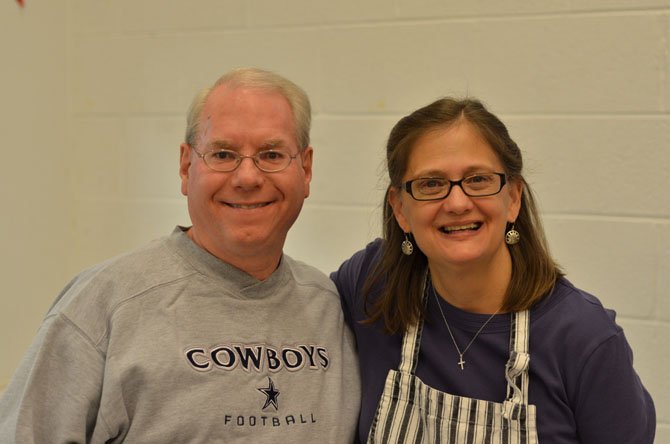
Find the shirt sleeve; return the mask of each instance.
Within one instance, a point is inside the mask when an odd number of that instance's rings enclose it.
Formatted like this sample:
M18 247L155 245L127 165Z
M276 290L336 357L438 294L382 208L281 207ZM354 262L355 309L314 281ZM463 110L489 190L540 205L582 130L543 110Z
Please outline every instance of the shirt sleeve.
M93 435L110 438L107 427L98 415L104 370L104 356L86 336L63 315L57 314L47 317L0 401L0 442L35 443L89 443Z
M588 358L581 372L576 394L577 398L574 411L580 442L596 444L607 444L615 442L646 444L654 442L656 419L653 401L633 368L633 354L623 332L619 332L600 344Z
M369 271L380 252L382 242L380 238L367 245L365 249L360 250L353 255L348 260L344 261L337 271L331 273L330 277L334 282L337 288L341 298L342 307L345 314L345 318L350 327L354 329L356 322L366 318L364 311L362 296L360 293L366 279Z

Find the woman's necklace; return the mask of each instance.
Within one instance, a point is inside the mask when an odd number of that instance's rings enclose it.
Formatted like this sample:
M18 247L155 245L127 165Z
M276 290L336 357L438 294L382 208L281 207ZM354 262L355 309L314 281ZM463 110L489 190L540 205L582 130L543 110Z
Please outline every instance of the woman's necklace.
M445 316L442 308L437 294L434 287L432 289L439 309L450 336L455 347L459 355L459 362L457 363L463 371L465 362L463 358L467 351L484 328L493 318L500 310L502 307L497 310L488 318L475 334L462 352L461 351L456 341L448 323Z

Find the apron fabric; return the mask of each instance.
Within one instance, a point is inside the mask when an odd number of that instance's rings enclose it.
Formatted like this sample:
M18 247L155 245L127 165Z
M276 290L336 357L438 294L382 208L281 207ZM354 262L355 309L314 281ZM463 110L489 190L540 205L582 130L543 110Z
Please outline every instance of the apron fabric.
M409 328L404 336L399 370L389 370L382 396L373 420L367 443L426 443L477 444L481 443L534 444L538 442L536 427L535 405L528 405L529 331L529 311L511 314L510 343L510 355L505 368L507 384L507 395L504 403L499 403L456 396L440 391L426 385L414 374L417 366L423 322Z

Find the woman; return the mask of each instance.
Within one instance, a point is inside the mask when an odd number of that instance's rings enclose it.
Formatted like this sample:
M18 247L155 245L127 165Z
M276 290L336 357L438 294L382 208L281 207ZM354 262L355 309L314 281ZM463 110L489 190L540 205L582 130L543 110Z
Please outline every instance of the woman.
M502 122L475 100L446 99L437 101L401 119L392 130L387 145L387 163L390 180L384 204L384 239L375 241L349 259L332 276L339 289L346 315L357 336L363 385L362 409L359 424L359 439L387 443L395 442L626 443L652 443L655 430L655 412L652 400L632 367L632 352L611 310L605 310L596 298L572 286L550 256L532 193L522 174L522 155Z

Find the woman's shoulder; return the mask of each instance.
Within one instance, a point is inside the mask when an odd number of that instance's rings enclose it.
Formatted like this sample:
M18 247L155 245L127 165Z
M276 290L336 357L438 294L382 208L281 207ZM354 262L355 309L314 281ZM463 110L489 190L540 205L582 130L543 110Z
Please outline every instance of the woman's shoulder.
M568 308L573 309L578 312L575 314L593 320L598 320L602 319L606 322L614 322L616 314L614 310L606 308L598 297L588 291L577 287L565 277L561 277L557 282L552 294L562 296L563 302Z
M383 249L384 242L380 237L365 245L366 247L356 252L348 259L343 262L337 271L331 273L330 278L339 286L345 284L353 285L357 287L360 287L378 259Z
M556 283L553 289L536 307L531 313L531 322L536 322L539 330L549 329L559 334L565 339L570 339L567 343L581 343L587 341L593 344L601 343L621 333L622 329L616 322L616 312L603 306L599 298L587 291L577 287L563 276Z
M343 262L339 269L330 275L336 286L340 296L345 316L350 325L353 325L353 319L359 320L367 318L364 307L366 298L363 295L363 288L366 281L373 271L383 249L384 241L378 238L371 242L364 248L353 254L350 258Z

